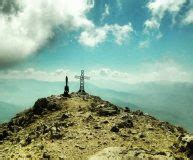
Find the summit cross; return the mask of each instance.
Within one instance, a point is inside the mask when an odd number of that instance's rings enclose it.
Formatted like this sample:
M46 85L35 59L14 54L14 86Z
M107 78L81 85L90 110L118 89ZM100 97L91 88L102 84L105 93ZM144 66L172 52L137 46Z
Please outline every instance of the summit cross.
M84 70L81 70L81 76L75 76L76 79L80 79L80 88L78 92L81 93L85 93L84 84L84 80L87 79L89 80L91 78L87 76L84 76Z

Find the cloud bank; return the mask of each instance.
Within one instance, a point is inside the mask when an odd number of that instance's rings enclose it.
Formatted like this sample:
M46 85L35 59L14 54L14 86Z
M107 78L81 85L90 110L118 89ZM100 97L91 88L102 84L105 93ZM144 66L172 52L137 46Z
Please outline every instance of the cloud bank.
M107 86L110 81L115 81L124 83L128 84L132 84L154 82L160 82L164 81L171 82L193 82L193 73L186 71L183 67L172 60L168 60L164 61L159 61L152 63L144 63L141 67L141 69L135 72L126 72L122 71L114 70L110 68L100 68L88 71L87 70L87 74L91 77L92 81L100 82L104 80L108 83L106 84ZM64 81L64 77L67 75L70 79L70 81L77 81L74 77L75 75L79 75L79 73L74 72L70 70L58 69L54 71L49 72L47 71L36 70L32 68L27 68L29 69L21 70L17 70L1 71L0 74L0 79L33 79L43 81Z
M1 39L0 48L0 64L7 63L25 58L27 56L34 53L39 49L46 44L48 40L54 36L54 28L58 26L62 26L66 30L73 30L81 28L85 28L93 26L92 22L86 18L85 14L93 7L92 1L88 0L40 0L4 0L0 0L0 35Z
M182 69L181 66L178 65L173 62L157 62L153 64L144 64L144 65L140 71L136 73L125 72L109 69L111 68L103 68L91 71L90 76L97 80L104 80L121 82L128 84L146 83L153 82L187 82L192 83L193 77L192 73L190 73Z

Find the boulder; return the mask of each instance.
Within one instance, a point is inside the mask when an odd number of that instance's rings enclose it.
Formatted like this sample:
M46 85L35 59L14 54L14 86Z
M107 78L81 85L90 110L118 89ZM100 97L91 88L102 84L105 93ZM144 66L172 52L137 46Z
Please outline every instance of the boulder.
M49 102L48 102L47 98L41 98L43 99L38 99L35 103L33 107L33 112L36 114L41 114L43 112L44 108L46 108L47 107Z
M55 102L51 101L46 98L40 98L42 99L38 99L35 103L33 107L33 113L39 115L40 115L45 111L56 111L61 109L61 106Z

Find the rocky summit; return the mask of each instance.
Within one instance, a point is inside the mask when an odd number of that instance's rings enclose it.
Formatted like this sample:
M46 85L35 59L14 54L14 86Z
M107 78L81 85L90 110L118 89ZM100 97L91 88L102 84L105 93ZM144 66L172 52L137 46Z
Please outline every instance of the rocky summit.
M193 136L187 133L183 128L174 126L166 122L160 121L151 116L140 111L132 111L128 108L122 108L103 100L99 97L88 95L90 94L81 95L77 93L73 93L67 98L61 95L38 99L32 108L18 114L8 122L0 125L0 159L60 159L79 160L83 159L94 160L118 160L141 159L193 159Z

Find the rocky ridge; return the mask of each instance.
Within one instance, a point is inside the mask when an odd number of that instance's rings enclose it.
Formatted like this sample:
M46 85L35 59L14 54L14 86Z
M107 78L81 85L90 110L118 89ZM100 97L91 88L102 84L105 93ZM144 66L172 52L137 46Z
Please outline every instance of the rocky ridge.
M183 128L174 126L166 122L160 121L151 116L140 111L132 111L128 108L121 108L101 99L100 97L92 96L88 94L84 95L80 95L76 93L71 93L70 98L66 98L61 95L38 99L32 108L18 114L8 122L0 125L0 159L18 159L22 158L29 159L70 159L109 160L148 159L193 159L193 136L187 133Z

